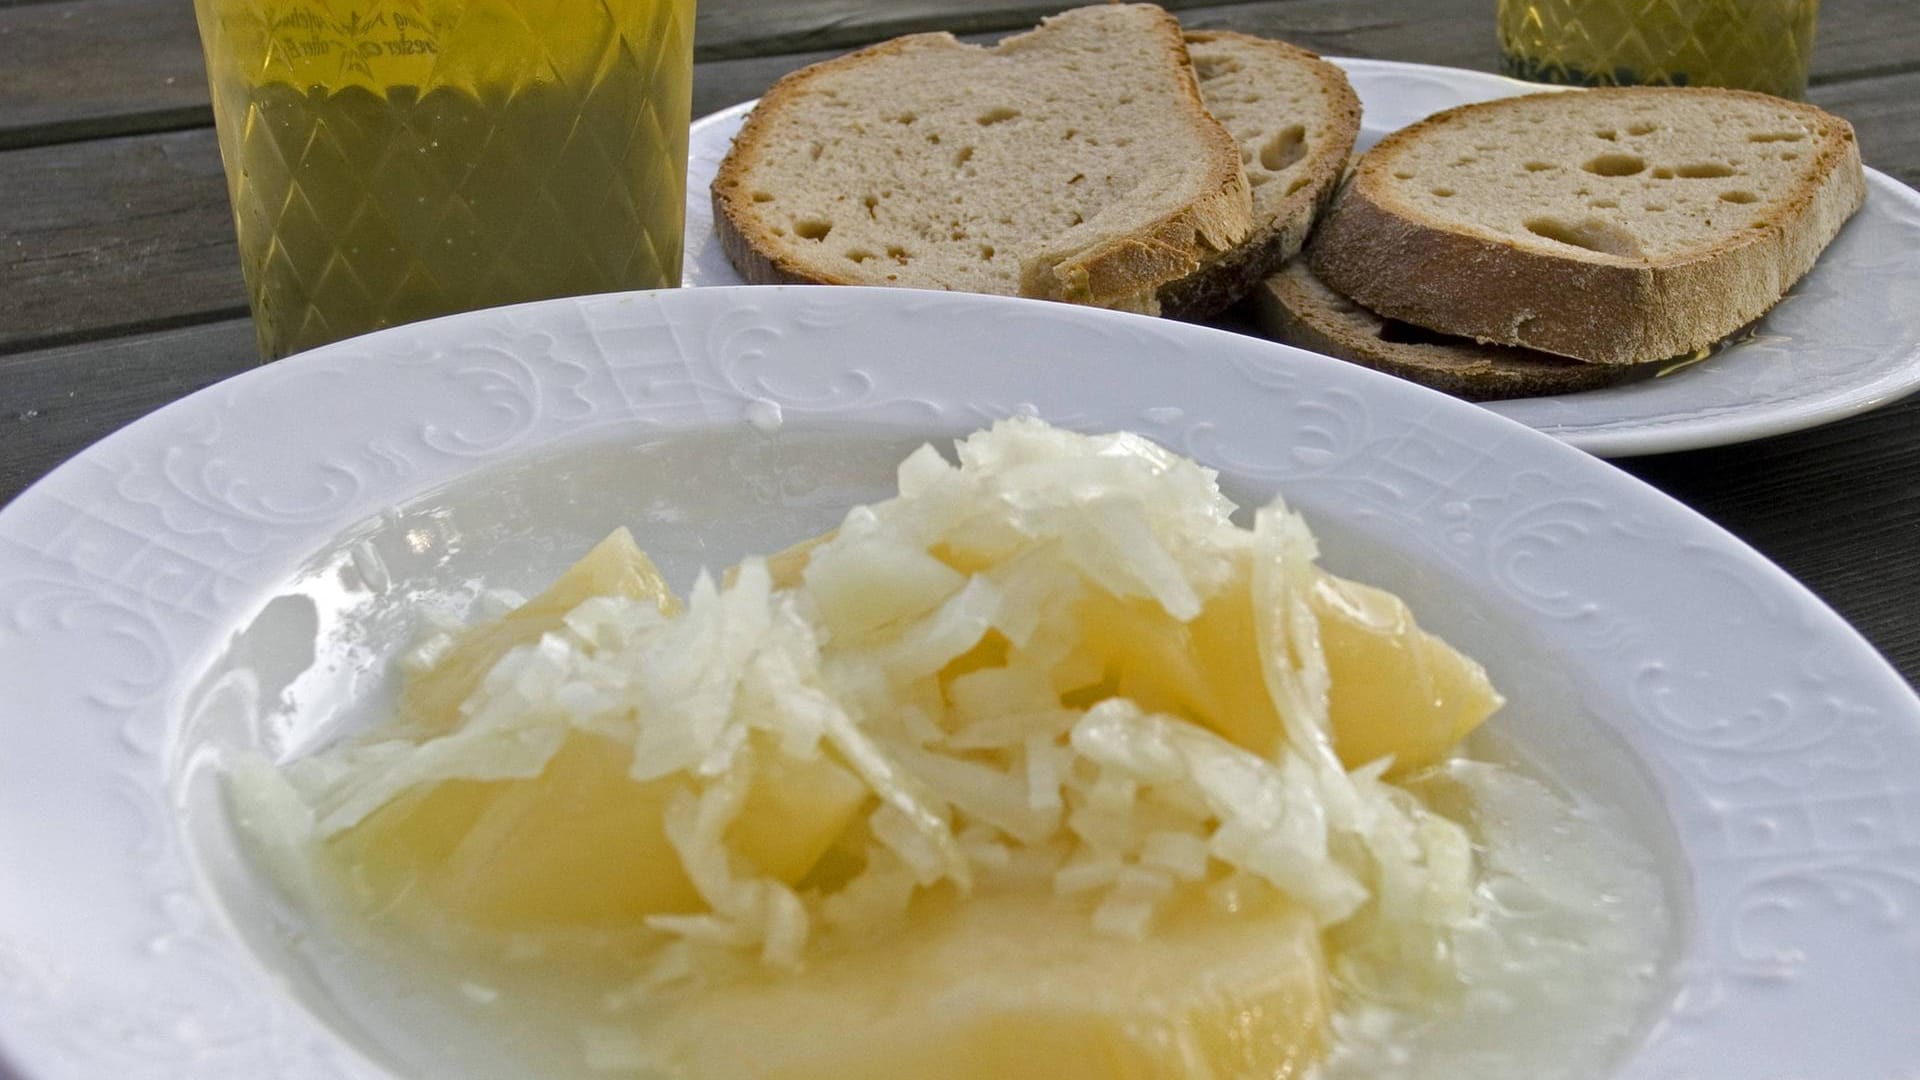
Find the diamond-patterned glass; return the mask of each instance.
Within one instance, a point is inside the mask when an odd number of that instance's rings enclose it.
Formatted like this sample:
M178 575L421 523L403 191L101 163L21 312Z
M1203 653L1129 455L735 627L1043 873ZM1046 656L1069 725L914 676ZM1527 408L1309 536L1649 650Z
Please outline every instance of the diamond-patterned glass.
M1804 97L1819 0L1498 0L1498 31L1507 74L1535 81L1576 85L1707 85L1750 89L1796 99Z
M679 281L694 0L196 0L240 247L263 356L273 358L365 331L456 311L556 296L675 285Z

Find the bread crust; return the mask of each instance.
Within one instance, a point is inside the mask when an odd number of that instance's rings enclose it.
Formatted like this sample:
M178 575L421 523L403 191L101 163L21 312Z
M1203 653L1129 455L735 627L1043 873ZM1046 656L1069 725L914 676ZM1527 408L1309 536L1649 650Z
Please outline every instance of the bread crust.
M764 139L776 113L806 94L811 83L840 69L923 48L969 48L949 33L935 32L902 36L791 72L776 81L749 112L709 186L715 229L728 260L749 284L813 284L846 285L857 283L792 258L780 244L759 227L756 216L747 211L751 198L746 179L765 150Z
M1236 141L1204 107L1177 20L1157 7L1149 6L1156 15L1154 32L1160 37L1176 76L1176 99L1202 137L1204 173L1200 196L1131 234L1069 249L1043 250L1022 261L1019 294L1158 314L1157 288L1168 280L1194 273L1208 254L1233 248L1253 231L1250 196ZM751 196L746 182L759 158L771 119L822 78L847 67L924 49L998 51L1021 48L1030 36L1045 30L1045 21L1039 29L1007 38L990 50L962 43L948 33L911 34L791 73L777 82L753 109L717 172L711 188L716 232L730 261L749 283L852 284L851 280L797 258L759 227L748 207Z
M1555 95L1530 95L1450 109L1388 136L1361 160L1311 242L1311 266L1324 283L1378 313L1444 333L1538 350L1601 364L1633 364L1685 355L1719 340L1762 315L1806 272L1865 197L1864 175L1851 125L1816 108L1743 91L1708 89L1607 88L1579 92L1605 96L1684 93L1752 98L1804 112L1820 132L1812 160L1776 217L1700 250L1654 260L1602 255L1562 255L1522 248L1509 239L1461 223L1434 221L1396 197L1386 179L1399 147L1447 129L1452 118L1473 110L1530 108Z
M1255 223L1253 235L1234 247L1205 259L1197 271L1161 286L1157 297L1162 313L1180 319L1201 319L1214 315L1241 299L1303 248L1313 227L1330 204L1345 173L1362 121L1362 105L1342 70L1309 51L1284 42L1228 31L1190 31L1184 36L1189 44L1231 41L1245 47L1266 50L1311 72L1329 95L1334 107L1328 127L1315 133L1303 168L1306 185L1287 195L1274 215Z
M1616 365L1591 364L1523 349L1479 343L1466 339L1423 341L1393 340L1384 319L1326 288L1300 260L1262 282L1251 301L1263 330L1279 341L1388 373L1470 401L1490 401L1578 392L1610 386L1655 374L1662 364Z
M1206 179L1200 199L1165 216L1133 236L1119 237L1073 253L1042 252L1022 264L1020 294L1157 315L1160 311L1156 290L1164 282L1196 272L1209 254L1231 250L1253 231L1250 188L1240 159L1238 143L1205 107L1177 19L1157 6L1157 32L1176 69L1179 104L1203 136Z

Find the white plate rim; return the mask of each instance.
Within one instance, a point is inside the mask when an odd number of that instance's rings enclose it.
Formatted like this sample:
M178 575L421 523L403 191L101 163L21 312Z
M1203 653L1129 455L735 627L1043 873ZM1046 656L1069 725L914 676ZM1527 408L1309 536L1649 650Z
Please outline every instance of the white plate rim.
M1471 569L1620 691L1621 718L1661 779L1692 857L1695 932L1676 976L1680 995L1621 1076L1709 1075L1735 1058L1792 1072L1839 1064L1847 1076L1889 1076L1920 1056L1920 1031L1884 1025L1873 1038L1778 1023L1773 1009L1818 1006L1920 1008L1920 980L1892 981L1920 963L1906 920L1920 908L1920 699L1864 640L1807 590L1717 526L1637 480L1493 414L1350 365L1207 328L1013 299L888 290L758 287L571 298L453 317L382 332L257 369L178 401L86 450L0 511L0 703L11 753L0 757L0 865L36 868L0 881L0 1054L38 1080L74 1075L378 1076L284 998L201 895L173 822L163 776L183 679L315 543L430 485L592 433L666 431L785 422L957 432L1002 415L1031 412L1068 424L1134 427L1239 477L1279 477L1308 503L1334 492L1377 526L1418 537L1422 557ZM1094 348L1138 367L1142 385L1097 402L1069 378ZM125 850L98 852L48 805L98 812L133 838ZM1034 369L965 348L982 334L1058 359ZM927 349L975 364L874 365L861 348ZM1219 365L1233 392L1193 397L1185 366L1195 355ZM73 887L75 865L129 888L129 895L87 895ZM1683 633L1702 608L1735 620L1733 633ZM105 977L74 961L105 954L116 967ZM1721 724L1688 713L1708 700Z
M1630 457L1736 444L1810 429L1871 411L1920 391L1920 330L1913 330L1913 340L1885 343L1886 354L1871 366L1832 383L1813 382L1767 400L1706 403L1670 387L1688 385L1668 379L1569 395L1486 403L1482 407L1513 418L1603 458ZM1434 111L1474 101L1568 89L1467 69L1398 61L1327 56L1348 73L1369 110L1363 146L1387 130L1373 121L1382 111L1395 115L1395 128ZM712 212L707 186L732 137L757 101L746 101L697 119L691 129L687 201L688 256L682 285L701 287L742 283L711 237ZM1912 227L1915 250L1920 250L1920 192L1870 167L1865 170L1873 211L1905 219ZM1642 401L1656 388L1664 395L1654 414L1625 419L1614 403ZM1914 255L1904 267L1906 277L1920 283L1920 255ZM1411 86L1434 96L1426 101L1408 95ZM1919 286L1912 303L1920 308Z

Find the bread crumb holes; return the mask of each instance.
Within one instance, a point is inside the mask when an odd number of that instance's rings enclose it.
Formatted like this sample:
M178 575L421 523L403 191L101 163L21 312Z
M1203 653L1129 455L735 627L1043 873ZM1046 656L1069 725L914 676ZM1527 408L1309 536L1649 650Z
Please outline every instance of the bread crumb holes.
M1570 222L1554 217L1535 217L1525 221L1524 226L1532 233L1545 239L1590 251L1619 256L1631 256L1640 254L1640 246L1636 238L1621 226L1592 217L1579 222Z
M1612 177L1631 176L1646 170L1646 161L1637 155L1622 153L1607 153L1599 155L1585 163L1582 167L1587 172L1602 176Z
M1301 160L1306 154L1306 133L1303 125L1294 124L1276 133L1262 145L1259 156L1262 167L1275 172L1282 171Z

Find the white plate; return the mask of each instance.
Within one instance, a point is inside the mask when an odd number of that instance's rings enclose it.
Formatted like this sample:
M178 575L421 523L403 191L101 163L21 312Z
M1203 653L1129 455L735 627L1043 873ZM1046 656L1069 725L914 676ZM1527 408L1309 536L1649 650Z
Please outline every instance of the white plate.
M318 736L327 703L376 696L418 592L459 592L478 580L533 587L614 524L630 524L682 587L698 564L719 565L830 526L849 502L882 495L904 447L1022 412L1089 429L1133 428L1215 467L1246 502L1282 489L1319 531L1332 568L1404 592L1431 626L1483 659L1514 704L1494 722L1515 743L1630 809L1636 829L1667 856L1680 930L1658 1012L1622 1077L1907 1078L1920 1053L1920 701L1869 646L1809 592L1712 524L1614 468L1491 413L1347 364L1209 328L1037 302L906 290L724 287L553 301L405 326L268 365L181 400L93 446L0 511L0 1053L28 1078L361 1077L379 1073L288 990L307 978L276 904L232 849L206 764L237 746L285 753Z
M1871 410L1920 389L1920 193L1869 168L1867 202L1802 281L1761 321L1711 360L1662 378L1576 394L1490 403L1484 406L1600 456L1619 457L1729 444L1808 428ZM1364 150L1386 134L1445 108L1552 88L1468 70L1385 61L1331 58L1346 71L1364 106L1364 125L1358 146ZM684 285L741 285L714 236L708 187L752 101L702 118L693 125L690 148Z

